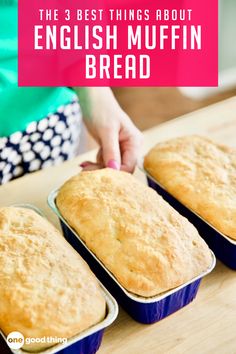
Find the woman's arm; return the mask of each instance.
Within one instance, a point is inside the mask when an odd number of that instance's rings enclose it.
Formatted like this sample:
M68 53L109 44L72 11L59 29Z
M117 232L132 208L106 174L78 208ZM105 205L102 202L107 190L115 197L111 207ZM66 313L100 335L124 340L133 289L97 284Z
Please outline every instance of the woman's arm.
M127 171L128 172L133 172L137 161L138 153L142 140L142 134L134 125L126 113L121 108L115 98L110 88L106 87L92 87L90 88L76 88L76 91L79 97L85 123L88 130L98 143L100 147L97 159L99 164L104 167L110 167Z

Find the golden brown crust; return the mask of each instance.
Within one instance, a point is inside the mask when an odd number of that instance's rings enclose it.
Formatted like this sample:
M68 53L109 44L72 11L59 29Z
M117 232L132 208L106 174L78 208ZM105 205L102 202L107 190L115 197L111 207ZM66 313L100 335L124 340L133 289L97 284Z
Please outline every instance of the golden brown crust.
M140 296L151 297L182 284L203 272L208 268L212 261L210 252L206 244L199 236L197 231L186 219L181 216L155 192L137 180L130 174L110 169L105 169L96 171L83 172L67 181L61 188L57 197L57 205L62 215L86 243L89 247L127 290Z
M144 162L144 167L148 173L152 176L171 194L181 202L198 214L222 233L236 240L236 150L214 142L207 138L199 136L186 136L161 143L156 145L146 156Z
M49 336L65 338L70 338L102 320L105 314L105 300L101 293L99 284L87 265L74 249L70 246L56 229L45 219L32 210L12 207L0 208L0 328L6 336L13 331L19 331L26 337L40 337ZM25 345L26 349L35 350L35 345Z

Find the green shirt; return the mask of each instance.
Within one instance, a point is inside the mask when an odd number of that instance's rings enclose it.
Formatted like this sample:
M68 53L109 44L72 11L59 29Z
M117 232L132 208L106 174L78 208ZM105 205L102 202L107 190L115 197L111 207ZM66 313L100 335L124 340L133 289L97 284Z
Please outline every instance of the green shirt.
M7 136L17 131L25 129L28 123L32 121L37 121L43 118L49 114L55 112L59 106L70 102L75 97L75 93L68 88L62 87L51 88L35 87L25 87L19 88L17 85L17 0L0 0L0 137Z

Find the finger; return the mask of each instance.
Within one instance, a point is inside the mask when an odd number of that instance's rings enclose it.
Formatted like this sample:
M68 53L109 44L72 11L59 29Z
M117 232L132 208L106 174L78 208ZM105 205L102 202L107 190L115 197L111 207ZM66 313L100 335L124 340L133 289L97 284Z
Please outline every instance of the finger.
M102 152L102 148L101 147L98 151L96 158L97 163L101 165L103 165L104 168L103 156Z
M137 162L137 157L138 153L137 152L137 148L132 147L128 147L124 152L122 156L121 170L124 171L131 173L133 173L135 169Z
M80 167L82 167L83 171L90 171L100 169L104 167L101 164L95 163L88 161L86 161L82 163L81 162Z
M120 168L121 160L119 142L119 133L117 130L113 130L109 129L110 130L104 130L102 135L101 138L102 152L102 156L104 164L104 166L119 170Z
M121 142L122 159L121 166L121 170L128 172L133 173L136 166L139 154L143 139L141 134L136 132L137 133L133 135L128 138L128 140Z
M84 168L93 163L90 161L85 161L81 163L78 165L82 168Z

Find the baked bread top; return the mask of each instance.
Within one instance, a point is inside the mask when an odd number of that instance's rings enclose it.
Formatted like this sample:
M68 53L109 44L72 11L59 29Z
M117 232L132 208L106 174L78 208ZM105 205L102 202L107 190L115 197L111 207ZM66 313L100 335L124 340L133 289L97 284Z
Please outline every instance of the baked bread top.
M102 320L105 315L105 301L98 282L88 266L78 254L65 240L57 230L45 219L32 210L15 207L0 208L0 328L6 336L13 331L19 331L26 337L51 337L70 338ZM39 350L43 345L47 347L51 344L33 344L22 347L28 350Z
M124 172L107 169L83 172L67 181L60 189L56 201L59 211L68 223L86 243L89 248L113 274L124 288L133 293L145 297L151 297L176 287L190 280L207 269L212 261L210 250L193 226L167 203L153 190L137 180L132 175Z
M144 162L144 167L148 173L152 176L171 194L186 206L198 214L222 233L236 240L236 150L231 148L214 142L207 138L200 136L187 136L170 140L156 145L146 156Z

